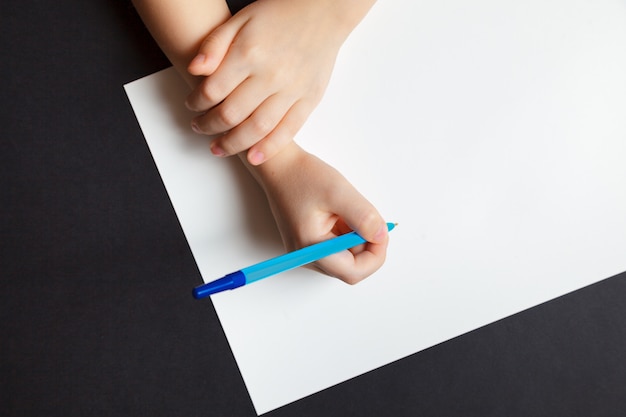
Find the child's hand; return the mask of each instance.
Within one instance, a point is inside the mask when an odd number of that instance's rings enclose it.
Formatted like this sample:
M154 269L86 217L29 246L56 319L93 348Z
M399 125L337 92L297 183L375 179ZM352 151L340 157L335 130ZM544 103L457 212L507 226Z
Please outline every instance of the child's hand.
M291 141L320 100L327 86L339 48L355 24L353 15L350 20L344 11L338 9L336 0L258 0L245 8L216 29L205 39L188 68L190 74L206 77L189 96L186 104L192 110L204 113L193 120L192 126L197 132L209 135L225 134L213 141L211 148L214 154L221 156L233 155L248 149L247 158L252 165L258 165L275 155ZM351 6L357 11L364 6Z
M277 156L261 166L250 169L265 190L286 249L293 250L355 230L369 242L352 249L335 254L316 262L314 266L326 273L353 285L375 272L384 263L388 241L387 225L376 210L339 172L316 157L302 150L299 146L292 142Z

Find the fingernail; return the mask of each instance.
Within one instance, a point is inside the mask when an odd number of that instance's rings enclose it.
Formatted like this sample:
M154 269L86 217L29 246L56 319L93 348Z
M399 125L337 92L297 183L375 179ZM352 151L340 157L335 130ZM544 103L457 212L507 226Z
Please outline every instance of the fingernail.
M190 66L203 65L206 60L206 55L202 54L199 54L191 61Z
M195 122L192 122L191 127L193 131L199 134L202 134L202 132L199 127Z
M385 238L388 232L388 229L386 224L382 226L381 227L377 232L375 236L376 243L377 242L382 242Z
M256 165L258 165L264 162L265 158L265 154L259 151L254 151L256 152L253 152L249 159L251 164Z
M210 147L210 149L213 155L220 157L226 156L226 152L220 147L217 144L213 143L212 143Z

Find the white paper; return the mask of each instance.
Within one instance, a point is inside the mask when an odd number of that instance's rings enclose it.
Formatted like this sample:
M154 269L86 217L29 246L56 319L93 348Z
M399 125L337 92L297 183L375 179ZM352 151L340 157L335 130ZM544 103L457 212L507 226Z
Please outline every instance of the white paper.
M387 262L380 271L355 287L307 270L298 270L211 297L257 412L263 413L456 336L626 270L626 1L454 1L418 2L406 1L379 1L343 47L325 97L296 139L301 145L339 169L389 220L400 224L392 233ZM262 192L236 159L223 160L211 157L206 139L189 131L191 116L182 105L188 89L171 68L126 85L127 93L205 282L283 252Z

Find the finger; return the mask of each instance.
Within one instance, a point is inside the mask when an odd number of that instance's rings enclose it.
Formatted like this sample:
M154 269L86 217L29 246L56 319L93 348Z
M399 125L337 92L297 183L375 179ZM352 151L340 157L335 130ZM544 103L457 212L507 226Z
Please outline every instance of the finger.
M214 107L220 103L234 91L249 75L243 67L231 69L232 65L227 57L226 59L215 73L203 79L193 90L187 97L185 104L188 109L197 112L204 112Z
M316 261L316 266L329 275L333 276L351 285L358 283L372 274L381 267L385 260L387 247L387 240L380 244L366 243L358 253L347 250Z
M313 105L305 101L298 101L291 107L271 132L264 137L250 148L247 155L248 162L253 165L258 165L266 161L276 155L290 143L303 125L313 109Z
M208 76L214 73L226 56L231 45L241 28L241 23L239 19L231 18L211 32L203 41L198 49L196 55L189 64L187 69L190 74L198 76Z
M318 261L317 266L329 274L338 278L350 284L355 284L373 273L384 263L388 241L387 225L374 207L353 187L345 192L331 196L330 201L332 211L338 214L340 218L335 225L333 233L343 234L349 229L353 230L367 240L365 244Z
M338 194L330 196L329 207L334 212L338 214L349 228L355 231L368 242L375 243L383 243L387 240L388 232L388 226L384 220L372 204L359 193L356 189L351 187L346 193Z
M229 131L242 123L259 110L261 106L266 107L252 122L258 125L257 129L264 130L262 137L257 135L256 139L245 147L236 151L243 151L271 131L278 122L290 104L283 104L272 112L283 114L269 115L271 107L264 104L271 99L273 105L277 100L272 98L272 93L258 77L252 77L244 81L238 86L219 104L202 115L195 118L193 123L200 132L209 135L213 135Z
M233 155L251 148L251 147L271 133L289 108L290 102L276 95L270 97L266 100L244 121L224 135L217 138L215 144L227 155ZM260 162L252 161L252 165L256 165L266 159L264 155L256 155Z

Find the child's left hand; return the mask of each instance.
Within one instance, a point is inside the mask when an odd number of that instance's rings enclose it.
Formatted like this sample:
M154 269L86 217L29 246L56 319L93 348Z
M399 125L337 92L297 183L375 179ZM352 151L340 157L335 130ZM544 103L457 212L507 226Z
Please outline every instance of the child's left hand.
M258 165L275 155L291 141L320 100L326 88L340 47L356 23L345 16L345 12L337 10L337 0L258 0L242 10L216 29L204 40L196 56L187 67L192 75L207 77L190 94L186 103L191 110L204 113L193 120L192 126L197 132L209 135L224 134L213 141L211 148L214 154L221 156L233 155L248 149L247 158L252 165Z

